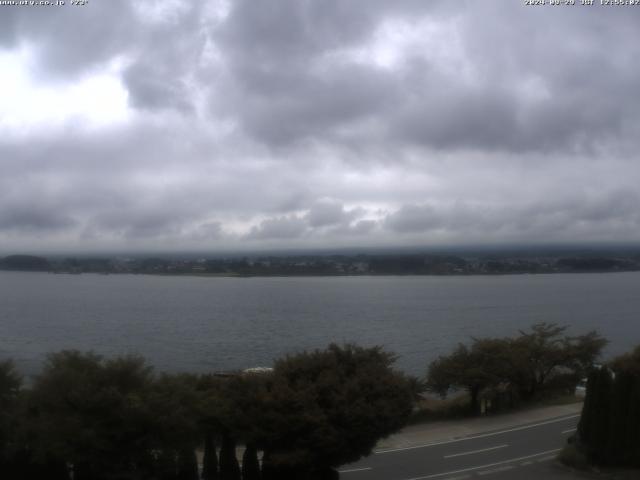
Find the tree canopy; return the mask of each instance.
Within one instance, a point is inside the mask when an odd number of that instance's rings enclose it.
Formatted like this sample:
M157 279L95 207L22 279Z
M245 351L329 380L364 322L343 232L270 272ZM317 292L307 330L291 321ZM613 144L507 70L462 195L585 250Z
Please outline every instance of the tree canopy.
M268 458L273 464L295 468L299 466L336 467L369 454L379 439L389 435L403 426L412 410L413 398L411 384L405 376L391 369L395 357L378 347L363 348L352 345L339 346L334 344L325 350L292 355L276 362L272 378L267 386L263 412L264 430L268 434L260 441Z
M508 342L502 339L474 339L470 347L460 344L449 356L441 356L429 365L427 377L427 388L445 397L451 388L457 388L466 389L470 396L470 408L473 414L480 412L479 397L482 390L497 385L508 380L510 372L510 347Z
M564 335L567 327L549 323L536 323L526 331L521 331L517 337L495 338L474 338L469 346L461 344L450 354L441 356L429 365L427 375L427 388L445 397L451 389L464 389L469 392L471 409L475 414L480 411L479 397L483 390L501 388L513 396L526 400L530 400L551 389L569 389L584 377L607 343L595 330L579 336Z
M148 396L152 380L151 370L140 357L124 357L106 361L97 355L72 351L64 351L49 356L42 372L36 379L30 394L32 434L37 440L35 447L37 454L58 458L73 465L74 478L78 480L110 477L122 471L141 469L154 442L153 419Z
M13 362L9 361L2 361L0 364L0 465L7 459L11 445L11 431L13 427L13 420L15 415L16 403L21 388L22 380L20 376L16 371Z
M198 478L235 480L305 478L335 478L334 468L369 454L378 440L402 427L412 410L413 392L410 380L391 368L395 357L379 348L331 345L326 349L292 355L276 361L273 371L261 373L234 373L227 375L155 374L141 357L129 356L107 359L89 352L63 351L49 355L40 373L29 388L21 390L20 378L10 362L0 363L0 475L9 480L40 477L55 480L193 480ZM202 463L204 470L199 472L195 451L203 448L205 453ZM236 445L246 446L241 470L236 453ZM259 451L263 452L262 466L258 459Z

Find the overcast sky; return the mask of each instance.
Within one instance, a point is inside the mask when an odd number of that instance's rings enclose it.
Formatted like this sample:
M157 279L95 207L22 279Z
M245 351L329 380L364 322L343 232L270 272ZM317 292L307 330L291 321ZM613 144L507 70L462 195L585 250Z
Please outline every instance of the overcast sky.
M349 0L240 0L172 1L90 0L86 6L72 6L69 0L65 6L0 6L0 251L199 250L474 244L640 241L640 7L524 6L523 1Z

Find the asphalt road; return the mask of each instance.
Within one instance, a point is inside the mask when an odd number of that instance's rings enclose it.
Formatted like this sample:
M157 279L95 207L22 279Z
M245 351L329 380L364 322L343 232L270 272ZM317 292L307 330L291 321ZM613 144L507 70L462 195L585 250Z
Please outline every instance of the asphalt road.
M341 480L461 480L477 478L490 479L515 479L522 480L544 478L568 478L572 476L564 471L559 471L554 461L559 451L564 445L568 437L575 431L580 415L569 415L532 424L521 425L498 431L493 431L462 438L417 446L377 451L372 455L356 463L341 468Z

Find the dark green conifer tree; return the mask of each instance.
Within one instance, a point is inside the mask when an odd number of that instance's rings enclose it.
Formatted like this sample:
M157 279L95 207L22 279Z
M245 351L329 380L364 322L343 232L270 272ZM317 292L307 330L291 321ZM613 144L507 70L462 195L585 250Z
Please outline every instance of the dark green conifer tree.
M629 453L629 449L627 444L628 436L630 402L629 401L633 386L633 378L625 372L620 372L616 376L612 383L611 394L611 403L609 427L607 447L605 454L606 458L606 463L613 465L625 464L632 460L628 457Z
M582 414L578 428L577 445L587 456L589 461L597 465L621 467L640 467L640 346L634 352L620 356L610 363L611 370L607 367L593 370L589 376L587 391Z
M174 451L167 449L163 449L160 453L156 461L155 476L160 480L176 480L177 472L177 459Z
M220 453L220 480L241 480L241 473L236 454L236 441L229 434L225 433L222 438L222 443Z
M593 413L591 422L592 434L592 438L589 444L590 447L589 456L596 464L607 464L607 446L609 442L609 426L611 415L611 406L612 380L611 373L607 367L601 367L597 373L598 377L597 388L594 392L593 403Z
M587 446L593 441L593 430L594 418L596 414L594 400L598 386L599 376L597 371L593 370L589 374L587 382L585 399L584 400L581 417L577 428L579 441L582 445Z
M18 374L12 361L0 361L0 475L15 467L11 464L16 464L13 458L18 452L15 451L16 435L15 427L18 422L16 419L19 409L19 403L18 399L22 381L20 375Z
M178 467L177 480L199 480L198 472L197 457L193 448L184 448L179 452L178 459Z
M629 402L630 406L628 416L627 434L626 443L628 446L628 456L631 460L630 466L640 468L640 375L634 375L634 382L632 391L629 397Z
M243 455L242 468L242 480L260 480L260 468L257 453L257 449L255 445L250 443L246 447L245 451Z
M264 450L263 455L261 469L261 474L262 480L277 480L277 476L275 472L271 461L269 452Z
M58 459L51 458L37 461L28 451L24 450L14 456L8 470L4 470L0 471L0 477L4 480L46 479L47 480L70 480L70 474L69 469L65 462Z
M202 478L204 480L219 480L218 467L218 460L216 450L215 435L209 431L205 436Z

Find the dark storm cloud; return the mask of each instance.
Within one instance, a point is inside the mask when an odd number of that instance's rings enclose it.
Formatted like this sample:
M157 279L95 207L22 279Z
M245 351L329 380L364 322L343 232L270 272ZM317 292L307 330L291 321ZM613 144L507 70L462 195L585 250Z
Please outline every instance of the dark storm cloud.
M144 33L141 43L142 48L138 48L133 62L124 75L124 82L130 94L131 103L134 107L143 109L172 108L188 113L193 108L191 95L194 85L190 85L190 78L195 72L205 47L206 36L202 25L205 21L204 12L205 1L188 2L168 19L158 24L150 25L140 22Z
M29 233L44 234L51 232L58 231L74 226L76 222L63 212L57 211L56 209L36 204L30 205L20 205L4 204L0 209L0 233L5 232Z
M248 133L269 144L280 145L315 137L333 134L341 127L383 110L393 101L398 91L393 78L365 65L347 64L330 60L326 66L318 65L326 55L345 47L356 45L369 37L384 13L390 10L407 15L416 9L414 2L399 2L395 9L381 2L320 2L288 0L267 4L243 0L234 3L229 18L214 36L223 49L229 71L230 103L214 99L214 107L234 113ZM411 8L403 13L401 4Z
M311 227L320 227L333 226L347 223L356 216L357 216L359 212L354 210L350 211L346 211L343 205L337 202L327 201L323 201L317 203L311 207L305 218Z
M183 80L167 81L168 75L161 70L156 69L155 65L150 65L139 63L128 69L125 75L124 80L130 95L132 105L137 108L147 109L172 108L185 112L189 112L193 107L186 97L185 92L189 88Z
M191 87L187 77L192 74L205 45L205 37L202 24L205 20L204 9L206 2L198 0L178 6L169 2L142 0L136 2L111 0L94 2L90 8L4 8L0 17L0 47L27 46L33 55L30 67L38 77L60 82L86 74L110 61L119 59L126 64L123 80L129 91L131 105L140 108L174 108L185 111L190 110Z
M0 47L13 47L17 41L18 35L17 28L18 30L17 20L16 20L19 13L18 9L6 9L0 17Z
M373 229L376 222L363 220L352 222L366 213L364 208L345 209L343 204L335 201L323 200L312 205L304 215L294 215L270 217L263 220L246 235L246 239L253 240L259 239L270 240L276 239L289 240L302 237L315 238L330 238L341 235L355 235L367 233Z
M635 31L633 17L615 9L581 8L534 11L512 2L461 2L456 9L426 2L322 2L285 0L267 4L244 0L230 3L228 18L222 22L213 21L202 1L178 8L169 2L165 15L147 13L157 2L108 2L89 9L10 9L2 22L5 46L27 41L37 51L35 66L43 72L75 74L120 55L128 59L123 78L134 108L192 110L193 90L215 87L211 93L213 112L234 118L255 139L276 146L313 138L337 143L352 135L363 141L407 142L440 149L476 148L515 151L586 150L617 135L637 132L638 95L631 95L640 78L640 47L632 39ZM440 33L438 50L449 44L457 63L449 65L434 60L428 43L398 49L403 58L392 70L346 60L339 55L346 50L367 46L387 21L403 22L407 28L417 28L423 19L450 25ZM219 52L222 63L208 66L204 54L209 41ZM357 128L364 122L374 124L376 128Z
M54 108L26 95L18 110L0 99L0 238L18 243L49 235L91 246L160 244L164 247L242 245L305 245L426 243L447 241L554 240L640 240L637 185L640 130L640 33L635 9L594 7L525 8L520 2L493 1L471 2L358 0L194 1L94 1L86 8L3 8L0 12L0 56L15 53L35 87L70 88L99 73L117 78L128 97L122 118L93 126L75 113L49 112L57 125L37 119L41 109ZM24 110L33 110L35 119L16 125L13 119ZM104 105L97 102L93 112L99 117Z
M0 180L1 198L7 213L0 224L0 235L19 224L28 225L33 233L41 229L43 234L55 226L66 227L92 241L108 239L114 243L163 238L175 245L182 241L194 242L225 241L227 237L223 221L251 221L257 212L270 214L309 210L315 224L336 224L354 218L355 210L346 210L341 204L325 201L317 202L301 187L299 178L310 170L303 165L275 175L281 161L264 160L243 163L240 151L221 151L206 131L199 132L189 124L180 127L172 124L165 126L129 125L126 130L116 129L100 133L78 132L72 136L42 134L38 140L26 145L19 139L1 141L0 148L4 175ZM294 238L311 226L305 218L290 216L288 221L268 219L254 229L254 238ZM30 196L33 206L72 215L74 224L59 215L49 213L36 223L32 212L14 205Z
M386 219L386 226L393 231L401 233L410 232L422 232L438 228L443 225L443 220L440 214L432 207L428 205L405 205L396 212L390 215Z
M225 233L221 222L209 222L199 225L198 225L190 237L190 240L199 241L209 241L219 239L223 237Z
M5 35L0 34L0 46L12 47L23 43L35 49L36 58L32 66L40 75L72 75L83 72L120 53L132 44L137 35L135 18L131 1L111 0L107 2L97 2L95 8L25 7L3 7L0 17L0 32L11 32Z
M253 138L276 147L310 138L340 143L353 137L368 142L410 143L440 149L474 148L515 151L586 151L619 135L637 133L639 97L632 92L640 79L640 47L635 40L637 21L617 8L528 9L516 2L459 2L456 8L436 2L323 2L286 0L264 3L241 0L231 3L225 21L214 20L201 1L178 6L168 1L165 14L150 14L163 2L102 2L91 8L3 8L1 41L7 48L24 42L36 49L34 68L42 74L75 75L119 56L127 59L123 77L133 108L174 108L185 112L192 110L194 90L210 90L213 113L233 118ZM447 25L432 42L447 55L460 57L450 64L434 59L429 43L397 48L402 60L391 69L342 58L342 52L370 45L386 22L402 22L408 28L418 28L422 20ZM219 52L220 63L207 64L207 44Z
M628 189L590 196L574 194L563 198L535 200L519 205L502 205L491 207L481 207L460 203L436 207L431 205L406 205L394 212L387 215L383 223L385 228L396 233L413 233L438 232L450 238L460 237L471 240L485 238L525 241L537 241L551 238L572 240L576 233L585 230L597 235L599 240L611 240L633 234L640 226L640 215L636 207L640 199L639 193Z
M110 210L96 216L89 226L89 231L110 232L128 239L137 238L151 238L163 235L174 235L179 234L182 227L192 219L185 212L177 211L168 211L163 209L167 205L158 205L154 208L142 209L135 211Z
M380 20L388 16L399 16L408 18L414 15L435 10L448 2L437 1L425 2L418 0L401 0L394 2L383 0L354 0L347 2L339 0L328 0L321 2L310 0L280 0L269 3L257 3L250 0L233 1L229 17L220 30L219 37L228 48L234 51L236 61L244 64L255 63L264 67L277 65L281 62L305 61L308 57L347 45L357 44L367 39Z
M277 239L288 240L297 238L303 235L307 229L307 224L303 219L296 216L284 216L282 217L271 218L261 221L259 225L252 228L246 237L249 239L261 239L268 240Z
M378 222L373 220L360 220L355 223L351 229L352 233L358 235L363 235L371 233L378 225Z
M313 138L339 135L340 127L346 127L368 115L373 111L381 111L392 102L396 93L390 87L388 79L377 75L371 68L358 66L337 66L328 72L316 73L309 71L295 72L281 72L278 82L282 91L268 94L251 90L242 90L232 97L233 102L225 107L240 117L244 128L252 135L269 144L276 146Z
M400 114L396 133L407 132L408 139L441 148L471 147L488 149L560 151L586 150L595 145L638 129L637 115L638 97L629 94L632 85L640 81L640 69L633 67L640 58L640 48L637 44L623 50L612 46L626 44L634 34L630 28L633 23L623 12L611 10L577 9L552 12L525 12L520 5L490 2L482 5L476 4L475 12L484 11L483 22L478 22L470 13L462 21L462 43L470 66L474 72L470 82L418 65L412 66L416 97L422 99Z
M637 129L638 96L630 94L640 78L638 42L630 42L633 22L623 13L601 8L535 12L516 3L492 2L462 2L455 11L399 4L394 8L374 4L366 8L358 2L349 3L287 2L266 5L235 1L230 17L216 37L223 47L231 77L232 104L227 106L250 135L275 146L310 138L339 141L335 133L368 120L377 120L378 129L357 133L359 140L375 141L374 135L383 135L386 142L412 143L439 149L475 148L514 151L589 151L593 146ZM341 61L337 53L370 42L385 20L401 19L410 27L419 25L420 13L428 20L450 22L450 28L441 32L450 38L450 50L459 49L459 64L443 65L430 56L428 43L403 52L406 57L392 70ZM447 39L440 38L438 48L446 48ZM619 50L612 45L628 45ZM406 12L416 15L412 20Z

